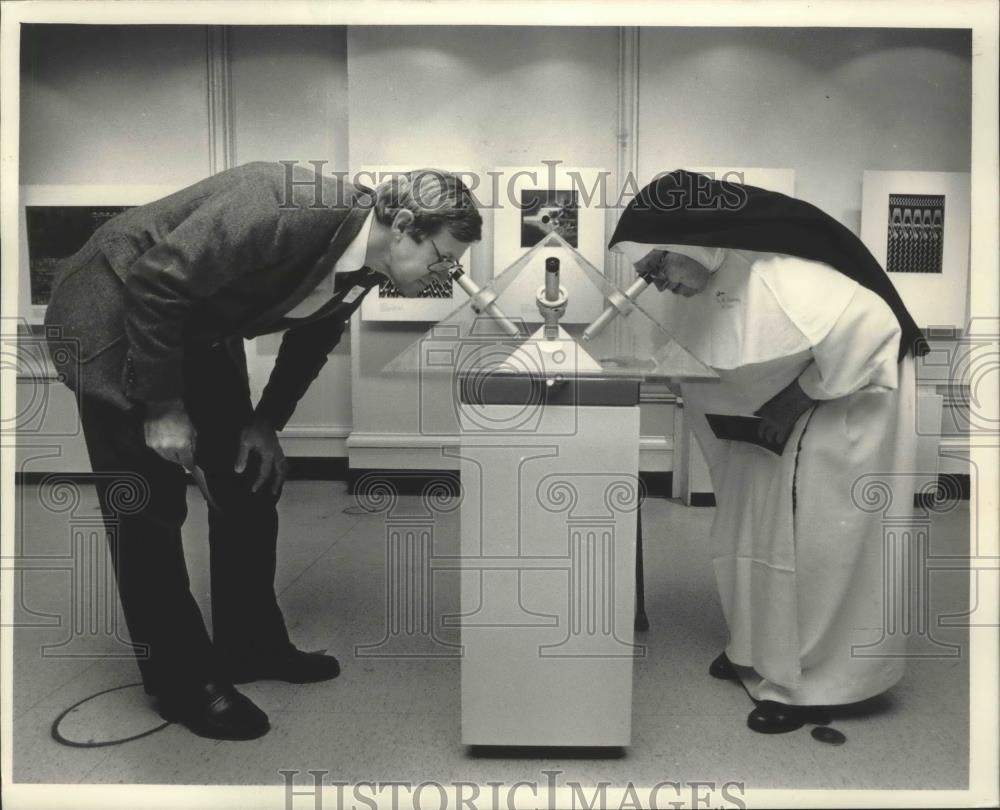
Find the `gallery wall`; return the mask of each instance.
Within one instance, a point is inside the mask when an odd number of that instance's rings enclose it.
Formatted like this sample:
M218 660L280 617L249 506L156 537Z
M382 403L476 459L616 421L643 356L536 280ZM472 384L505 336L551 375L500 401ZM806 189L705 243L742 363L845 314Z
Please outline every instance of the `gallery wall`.
M969 172L971 157L971 33L960 30L836 29L741 29L645 28L640 31L639 173L642 178L683 165L725 165L795 169L797 196L815 204L859 234L862 172L870 169Z
M479 27L433 28L352 27L348 32L350 162L353 170L372 165L424 165L467 168L480 173L503 166L540 166L542 160L559 160L570 166L615 168L616 154L618 31L612 28L527 29ZM354 431L349 442L352 466L454 466L441 457L439 436L458 433L452 394L443 381L381 375L382 367L425 332L428 325L380 323L355 319ZM493 272L493 211L484 212L484 239L471 248L475 280L481 284L490 280Z
M22 62L19 183L23 185L156 185L180 188L210 174L208 31L204 26L35 25L22 27ZM346 31L339 26L231 26L226 29L228 51L219 55L228 66L229 131L216 134L232 140L231 166L255 160L327 160L330 172L347 170ZM350 339L333 351L326 368L301 403L285 438L286 450L295 455L346 455L344 440L351 430ZM281 336L270 334L247 344L252 391L257 395L264 388Z
M795 174L795 195L820 207L860 236L863 173L867 170L969 172L971 164L971 34L964 30L833 29L740 29L644 28L640 30L639 73L638 176L644 181L657 173L681 166L730 166L792 169ZM918 411L922 434L961 437L954 423L967 423L967 398L961 387L942 381L940 368L927 367L952 353L950 340L932 340L931 364L917 366L921 382ZM922 467L932 469L937 454L940 472L968 473L966 440L945 438L939 451L932 440L923 451ZM655 314L658 302L645 297L642 304Z
M638 38L638 131L620 133L635 140L639 182L671 167L716 165L787 168L795 171L796 191L859 233L863 170L872 169L970 170L971 44L968 31L812 30L643 28ZM618 145L618 35L616 29L352 28L348 34L351 166L416 163L486 169L507 165L539 165L543 159L615 170ZM352 463L380 466L379 458L399 458L418 467L433 461L415 451L456 430L448 390L433 390L434 382L382 377L383 366L424 331L416 325L356 322ZM480 282L492 273L492 212L487 212L484 241L471 249ZM670 405L644 408L643 434L670 433ZM617 217L609 211L607 233Z
M294 160L308 166L310 160L325 161L327 172L347 171L348 140L346 30L343 26L229 26L229 51L235 164L258 160ZM346 456L345 441L352 428L350 377L351 343L347 337L330 355L326 366L301 401L282 438L286 453L297 456ZM256 396L262 391L280 344L281 335L264 335L247 344L252 393Z
M384 164L458 166L476 171L559 160L567 164L616 170L620 144L636 141L639 179L679 165L725 165L794 168L798 195L822 207L857 233L860 221L861 175L865 169L969 170L971 57L969 35L963 31L704 29L643 28L639 35L637 131L619 132L619 28L400 27L245 27L227 28L233 163L262 159L327 160L330 172ZM39 26L26 28L22 50L20 183L24 184L185 185L210 173L208 30L200 26ZM422 334L426 326L355 320L350 337L334 353L321 378L300 406L289 440L291 454L344 455L350 433L352 463L381 466L426 466L425 449L456 428L448 391L436 390L421 404L411 380L381 376L383 365ZM482 284L492 276L493 217L486 211L483 243L472 248L475 279ZM254 390L260 390L280 338L269 336L255 341L250 354ZM668 408L644 408L643 434L670 432ZM608 234L617 216L606 212Z
M792 169L795 175L795 195L820 207L860 236L863 171L868 170L969 172L971 163L971 34L963 30L834 29L750 29L644 28L640 30L638 173L643 183L655 174L681 166L729 166Z
M22 27L21 57L20 184L115 185L174 185L181 187L204 177L208 171L208 131L206 123L206 31L202 26L100 26L36 25Z

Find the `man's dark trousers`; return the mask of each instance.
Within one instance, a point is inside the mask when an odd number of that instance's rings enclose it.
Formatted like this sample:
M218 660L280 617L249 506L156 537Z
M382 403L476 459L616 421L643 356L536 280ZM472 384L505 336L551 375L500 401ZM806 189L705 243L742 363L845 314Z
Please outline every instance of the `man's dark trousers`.
M180 465L166 461L145 445L143 408L125 411L95 399L81 400L81 418L93 469L104 474L124 471L139 475L147 483L148 503L134 514L114 510L114 476L99 478L98 493L106 522L118 528L109 537L123 610L133 643L142 647L136 652L146 691L151 694L181 694L196 684L226 679L228 669L261 662L289 651L290 643L274 591L278 515L270 480L255 493L250 491L258 470L253 455L242 475L233 472L242 428L250 422L252 409L241 337L190 344L185 351L184 405L197 433L195 460L202 467L218 509L209 508L212 619L215 644L209 638L201 613L191 593L183 553L181 528L187 514L188 479Z

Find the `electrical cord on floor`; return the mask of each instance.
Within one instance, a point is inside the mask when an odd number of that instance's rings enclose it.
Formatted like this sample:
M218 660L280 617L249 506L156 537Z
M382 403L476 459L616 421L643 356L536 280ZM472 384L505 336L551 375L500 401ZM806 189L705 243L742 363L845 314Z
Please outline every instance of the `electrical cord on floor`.
M51 729L51 736L57 742L66 746L78 748L97 748L123 744L149 736L171 725L168 720L152 728L138 734L121 739L97 742L93 741L81 742L68 739L61 734L59 728L62 721L72 712L85 703L109 693L135 687L141 687L143 683L133 683L104 690L79 701L60 713L53 723Z
M354 505L343 508L342 514L353 515L369 515L374 514L375 510L370 509L357 505Z

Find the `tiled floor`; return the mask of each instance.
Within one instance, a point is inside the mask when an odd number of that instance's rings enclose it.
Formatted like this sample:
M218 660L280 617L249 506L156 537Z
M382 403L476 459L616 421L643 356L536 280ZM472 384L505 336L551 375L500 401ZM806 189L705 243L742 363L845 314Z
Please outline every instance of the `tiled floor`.
M620 758L474 757L459 743L459 659L382 658L370 654L386 635L385 516L348 513L354 502L341 483L291 482L283 497L278 589L294 641L304 649L328 649L340 657L344 672L336 681L318 685L250 684L243 689L270 715L273 731L257 742L224 743L200 739L177 725L123 745L95 748L65 748L50 738L50 726L58 714L86 696L139 679L133 661L92 656L120 650L110 637L98 638L81 658L52 657L75 648L43 649L70 637L71 602L67 513L78 527L96 518L96 499L87 486L72 514L41 507L36 486L19 489L22 552L38 563L23 574L16 612L14 687L14 778L16 782L279 785L281 769L325 769L344 781L437 779L444 782L543 779L542 770L559 769L566 781L651 784L664 780L742 781L754 788L962 789L968 778L968 659L963 629L934 629L935 640L959 645L954 656L912 661L903 682L886 695L835 719L833 725L847 735L848 744L835 748L812 740L807 730L767 738L748 731L743 721L752 704L739 687L707 677L706 666L724 645L725 631L711 575L706 539L713 509L691 509L663 499L648 499L643 509L646 555L647 609L653 627L643 638L648 653L635 664L632 745ZM63 727L67 735L96 740L131 736L160 722L138 688L110 692L70 714ZM207 613L206 515L196 490L192 489L186 541L192 586ZM931 554L959 556L968 552L968 502L933 520ZM931 577L932 613L960 612L967 599L966 578L960 571ZM435 573L435 618L457 610L457 578L454 572ZM435 524L435 550L457 548L458 513L440 515ZM458 638L453 627L438 631L443 652ZM401 499L399 510L419 508L418 499Z

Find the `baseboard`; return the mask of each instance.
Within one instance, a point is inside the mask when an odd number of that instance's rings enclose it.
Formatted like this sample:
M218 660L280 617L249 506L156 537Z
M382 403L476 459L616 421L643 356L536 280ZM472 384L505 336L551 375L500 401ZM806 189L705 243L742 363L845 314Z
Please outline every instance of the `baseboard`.
M369 486L377 481L379 485L388 486L399 495L422 495L430 484L445 485L453 496L460 492L461 476L458 470L376 470L350 469L347 478L349 493L354 494L360 481L363 486ZM672 486L672 473L654 472L646 473L640 472L639 476L646 498L669 498Z
M958 499L963 500L969 500L971 497L971 478L970 474L947 474L948 478L954 479L958 494ZM947 492L950 491L946 489L943 491ZM946 476L940 476L943 478Z
M363 479L387 482L399 495L419 495L430 482L442 482L457 495L460 484L460 473L456 470L408 469L363 469L351 468L346 457L328 458L296 457L289 459L289 480L346 481L350 492L354 493L357 482ZM968 474L943 474L938 477L938 498L945 500L969 500L971 495L971 480ZM53 476L63 481L85 484L94 483L99 477L91 472L69 473L29 471L15 473L15 485L36 485ZM647 497L671 498L673 472L640 472L639 476ZM717 505L714 492L690 493L691 507L711 507ZM915 494L915 506L922 507L934 503L935 493Z
M968 474L939 474L937 492L921 493L914 493L914 506L918 508L930 508L941 501L969 500L971 495L971 480ZM690 500L690 507L711 507L716 506L716 499L714 493L691 493Z
M931 508L934 504L942 501L969 500L971 495L971 480L969 475L948 473L938 475L937 492L919 493L914 493L914 506L918 508ZM714 493L690 493L690 507L716 507L716 499Z
M418 496L424 494L432 486L436 495L456 497L461 493L460 473L456 470L412 469L377 470L350 468L347 475L348 493L354 495L360 490L364 492L368 487L388 488L397 495L405 496L409 495Z
M63 481L78 484L93 484L101 477L92 472L29 471L30 472L15 472L14 477L15 485L37 485L48 479L53 478Z
M347 456L335 458L296 457L288 459L289 465L288 480L347 481L350 472ZM92 484L102 477L92 472L29 471L15 474L15 484L37 485L50 478L80 484Z
M672 497L673 477L673 472L652 471L648 472L640 471L639 475L640 481L644 489L646 498L663 498L668 499Z
M288 458L289 465L288 480L344 481L348 480L350 470L347 456L332 458L306 457L292 457Z
M932 508L937 503L958 500L971 500L971 478L969 474L943 473L938 476L936 492L914 493L914 506L918 508Z

